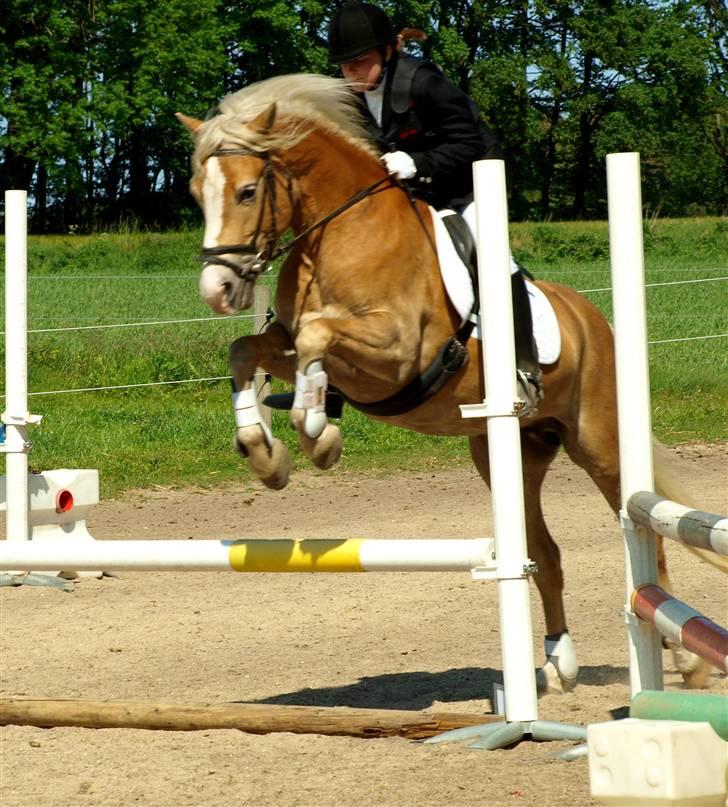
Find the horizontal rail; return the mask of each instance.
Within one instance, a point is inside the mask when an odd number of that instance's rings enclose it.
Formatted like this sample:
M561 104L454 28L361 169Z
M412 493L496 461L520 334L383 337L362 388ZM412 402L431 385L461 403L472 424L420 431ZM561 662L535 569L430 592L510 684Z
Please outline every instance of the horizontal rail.
M647 585L641 587L631 595L632 608L638 616L652 624L661 635L711 663L723 672L728 674L728 631L710 620L689 606L673 597L657 585Z
M130 540L90 541L66 546L50 541L0 541L0 571L100 570L111 571L203 571L276 572L455 571L471 571L477 568L493 567L494 540L485 539L301 539L271 539L228 541L202 540Z
M693 509L666 499L652 492L642 491L631 495L627 505L627 510L630 517L634 522L661 535L694 547L711 551L722 556L728 556L728 517L721 516Z
M728 741L728 696L719 694L678 692L674 691L657 691L643 690L632 699L629 716L645 720L672 720L709 723L715 732L724 740Z

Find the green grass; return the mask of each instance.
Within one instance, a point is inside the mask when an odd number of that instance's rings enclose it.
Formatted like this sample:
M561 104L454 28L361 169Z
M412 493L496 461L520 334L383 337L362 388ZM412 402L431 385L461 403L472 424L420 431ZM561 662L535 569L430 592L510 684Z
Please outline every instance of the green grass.
M29 238L29 330L29 391L34 392L227 376L226 354L229 341L252 330L252 318L214 319L197 294L201 235L197 231L172 234L118 234ZM99 467L104 497L132 487L178 484L210 484L250 477L245 466L230 448L233 426L227 381L30 397L30 412L43 414L44 422L30 432L34 445L30 458L33 468ZM669 442L728 440L728 338L672 342L661 341L728 332L728 280L647 288L649 327L653 421L658 436ZM610 294L599 290L610 286L607 223L514 224L511 229L514 254L539 277L562 282L584 291L610 317ZM645 227L647 284L728 277L728 222L717 219L657 221ZM347 406L342 424L345 437L344 468L383 473L395 468L422 469L469 462L464 439L428 437L375 423ZM53 329L147 321L199 318L205 322L100 330L47 331ZM285 414L275 414L274 430L291 448L295 465L305 465ZM262 280L272 286L276 277L269 275Z

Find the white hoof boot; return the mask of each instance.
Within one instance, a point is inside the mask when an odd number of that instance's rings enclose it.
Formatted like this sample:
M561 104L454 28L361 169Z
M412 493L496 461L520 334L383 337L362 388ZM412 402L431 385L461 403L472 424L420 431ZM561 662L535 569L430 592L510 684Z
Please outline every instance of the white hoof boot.
M325 402L328 379L321 360L316 360L309 364L304 374L296 371L296 384L294 400L292 409L303 409L304 413L302 429L305 435L312 439L318 438L324 430L328 422L325 410Z
M578 669L574 644L567 631L556 637L546 637L544 643L547 660L543 667L537 672L537 690L543 694L563 694L574 689L577 683Z

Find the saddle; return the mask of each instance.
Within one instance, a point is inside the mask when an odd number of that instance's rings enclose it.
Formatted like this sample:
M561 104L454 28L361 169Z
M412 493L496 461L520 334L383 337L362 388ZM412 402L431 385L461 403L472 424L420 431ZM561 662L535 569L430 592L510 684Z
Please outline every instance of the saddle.
M512 273L511 277L517 380L523 399L526 403L523 414L534 411L538 402L543 396L541 384L541 372L538 360L538 353L534 338L532 312L525 278L534 279L533 275L519 264L517 272ZM480 309L479 288L476 244L469 227L460 214L454 213L439 216L446 228L456 252L468 271L474 295L471 317L478 316Z

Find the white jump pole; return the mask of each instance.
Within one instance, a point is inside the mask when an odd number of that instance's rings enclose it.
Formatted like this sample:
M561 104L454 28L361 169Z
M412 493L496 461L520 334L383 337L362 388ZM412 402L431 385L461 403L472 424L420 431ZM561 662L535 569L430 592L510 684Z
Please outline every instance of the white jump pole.
M494 543L492 539L257 539L230 541L198 540L118 540L71 544L32 541L21 544L0 543L0 571L7 568L40 570L61 569L91 570L101 568L116 571L209 571L321 573L406 571L413 572L470 572L479 578L493 572L494 565L492 558Z
M474 164L474 183L476 207L479 278L486 400L481 404L462 407L464 417L487 417L493 520L496 545L499 612L505 699L505 715L507 723L527 723L537 720L537 697L534 667L533 639L528 576L533 566L527 555L519 420L515 403L518 399L514 339L507 199L504 161L499 160L483 160Z
M7 500L6 523L7 528L6 541L25 542L29 539L28 513L29 509L28 484L28 457L27 425L40 419L28 415L27 404L27 192L20 190L5 191L5 363L5 410L1 416L6 428L6 438L1 450L6 454Z
M644 585L657 583L656 541L651 531L632 522L627 513L627 503L634 492L654 490L652 454L652 434L647 346L640 162L639 153L619 153L607 155L608 210L617 382L621 492L621 518L624 536L626 560L626 593L625 616L628 628L629 664L632 696L644 689L660 691L663 687L662 659L660 637L653 625L638 618L630 602L632 592Z

